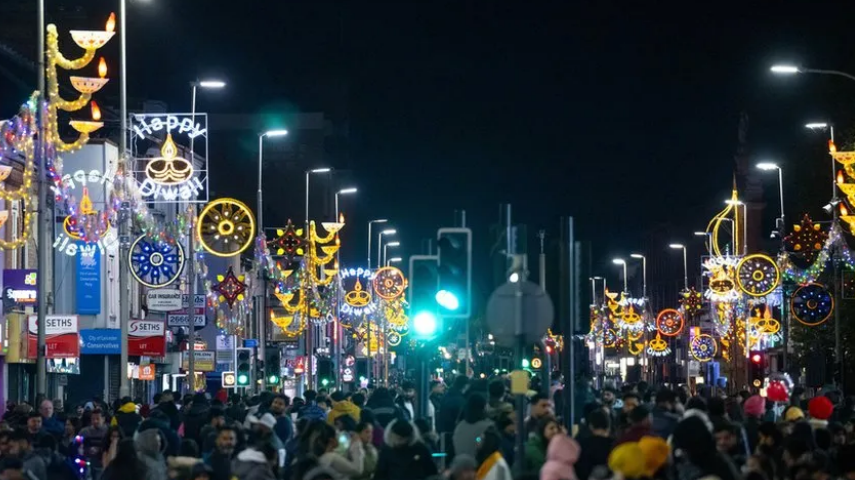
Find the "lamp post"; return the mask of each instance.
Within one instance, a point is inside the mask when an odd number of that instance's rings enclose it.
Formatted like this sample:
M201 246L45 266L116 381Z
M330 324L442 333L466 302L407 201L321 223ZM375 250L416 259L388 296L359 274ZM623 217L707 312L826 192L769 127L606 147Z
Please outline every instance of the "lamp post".
M191 204L193 214L188 226L189 231L187 240L189 261L187 265L188 315L189 334L188 339L189 351L188 366L188 376L190 380L187 384L191 392L195 392L195 345L196 341L195 320L195 301L196 288L194 226L196 211L195 204ZM225 88L225 82L217 80L209 80L201 81L197 80L190 83L191 89L191 123L195 126L196 102L197 88L212 89ZM194 137L190 136L190 164L195 167Z
M711 232L701 231L696 231L695 230L694 235L700 237L705 237L705 238L709 243L708 248L709 246L709 252L711 256L712 254L712 234Z
M783 187L782 170L780 166L774 163L768 162L757 163L757 168L764 171L768 171L777 170L778 176L779 192L781 225L783 229L784 221L784 196Z
M384 385L388 386L388 379L390 359L388 346L384 342L383 357ZM387 248L391 247L395 248L401 245L397 240L392 242L389 242L383 245L383 250L382 263L378 263L378 265L382 265L386 263L387 253ZM388 329L388 321L385 315L382 316L382 323L381 334L385 335Z
M742 245L743 255L747 255L747 224L748 226L747 217L747 204L741 201L728 199L729 200L724 200L726 204L735 206L737 208L742 207L743 210L742 227L743 225L742 232L743 233L742 238L743 243ZM734 255L739 255L739 252L733 251Z
M130 214L128 202L124 202L120 211L119 226L120 251L119 260L119 295L120 351L119 394L120 398L130 395L130 388L128 376L128 337L131 312L130 291L130 267L128 258L130 243ZM127 183L132 177L130 162L127 157L128 112L127 107L127 81L126 6L127 0L120 0L119 23L120 47L120 130L119 163L123 165L123 173L126 179L121 183L122 193L126 193ZM39 42L43 42L44 32L42 31ZM40 58L43 63L44 56L43 51ZM44 64L39 71L44 73Z
M354 187L347 188L341 189L335 193L334 198L335 216L334 221L337 222L339 221L339 195L351 195L357 193L358 189Z
M392 263L399 263L403 261L402 257L393 257L389 259L386 262L385 266L391 266Z
M367 261L367 267L370 271L371 265L371 253L372 249L371 247L372 237L371 233L372 229L372 225L376 223L379 224L388 222L388 219L376 219L368 222L368 244L367 252L368 250Z
M829 139L832 144L834 141L834 126L825 122L812 122L805 124L805 128L812 130L829 130ZM836 175L836 165L833 156L831 159L831 168L832 177L831 175L832 191L832 205L836 205L837 196Z
M684 284L684 291L688 291L688 287L687 264L687 251L686 246L682 244L677 244L676 243L668 245L672 249L682 249L683 255L683 262Z
M382 264L381 258L382 250L382 239L384 235L393 235L397 233L395 229L385 229L378 234L378 244L377 261L377 265L379 269Z
M813 74L833 75L843 77L853 81L855 81L855 76L848 73L836 70L805 68L793 65L785 64L779 64L771 66L770 71L777 75L791 75L808 73Z
M622 266L623 276L623 292L628 294L627 271L627 265L625 260L621 258L616 258L612 260L613 264Z
M596 282L598 280L606 280L602 277L596 276L590 278L592 290L592 305L596 305L597 303Z
M630 254L630 257L636 259L642 259L643 283L643 298L647 298L647 273L646 256L636 253Z
M336 283L337 287L337 292L336 313L334 325L333 351L333 361L335 368L335 385L337 389L341 389L341 362L343 342L344 341L343 332L340 322L342 298L342 287L339 278ZM339 209L339 195L349 195L357 193L357 187L343 188L336 192L334 196L335 216L334 221L338 223L340 214ZM336 251L336 262L340 264L340 251Z
M314 332L315 328L309 321L306 328L306 334L305 338L306 344L305 348L307 361L306 374L306 379L308 383L308 388L312 389L314 385L314 378L315 374L313 366L314 352ZM305 235L306 245L310 244L310 233L309 210L310 176L313 174L328 173L333 170L330 168L323 167L305 171ZM308 317L307 311L303 313Z
M379 264L385 265L387 256L387 249L388 247L392 247L394 248L399 246L401 242L395 241L393 242L389 242L384 245L383 244L383 248L382 263Z

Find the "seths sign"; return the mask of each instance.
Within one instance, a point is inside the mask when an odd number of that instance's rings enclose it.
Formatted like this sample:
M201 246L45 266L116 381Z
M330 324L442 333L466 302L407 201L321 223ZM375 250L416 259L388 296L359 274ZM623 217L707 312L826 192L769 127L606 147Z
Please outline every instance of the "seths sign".
M166 350L165 333L166 329L164 323L159 321L137 320L132 320L129 322L128 335L128 354L132 356L144 356L161 357L165 356Z
M50 359L79 357L80 353L78 315L48 315L45 320L46 346L46 358ZM28 347L27 358L37 358L38 349L37 345L38 335L38 318L35 314L28 317L28 328L27 335Z
M147 305L149 310L166 312L180 310L182 307L182 301L183 295L181 291L176 289L157 289L153 290L149 290L146 295Z

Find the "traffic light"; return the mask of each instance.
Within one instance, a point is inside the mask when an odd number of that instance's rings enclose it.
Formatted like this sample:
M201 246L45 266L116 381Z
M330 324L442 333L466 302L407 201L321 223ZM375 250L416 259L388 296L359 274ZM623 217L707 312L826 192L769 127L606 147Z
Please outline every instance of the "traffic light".
M438 281L438 256L415 255L410 257L409 273L410 271L409 290L410 318L412 318L412 328L415 338L421 340L433 340L438 334L441 327L437 301Z
M766 357L765 352L759 351L751 351L749 355L749 380L754 387L758 388L762 387L765 378L766 362Z
M435 293L435 299L439 306L439 312L442 317L451 318L469 318L471 313L471 259L472 247L471 230L467 228L440 228L438 232L438 287Z
M322 386L326 387L335 380L333 369L332 360L329 358L319 358L317 361L317 376Z
M236 384L240 387L245 387L251 385L251 372L252 352L252 348L237 348Z
M267 367L266 385L273 386L279 385L281 378L281 352L277 345L270 345L265 350L265 360L264 362Z

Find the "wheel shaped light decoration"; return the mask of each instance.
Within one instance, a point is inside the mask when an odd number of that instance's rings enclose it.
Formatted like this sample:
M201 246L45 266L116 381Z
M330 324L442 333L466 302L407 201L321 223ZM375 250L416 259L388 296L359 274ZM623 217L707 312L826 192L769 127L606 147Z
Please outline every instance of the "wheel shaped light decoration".
M607 348L611 348L615 346L619 337L613 329L606 329L603 333L603 346Z
M820 284L813 283L798 288L794 293L791 300L791 311L795 319L806 326L816 326L825 322L830 316L834 308L834 300L826 288Z
M759 297L765 296L771 293L778 285L780 281L780 272L775 261L767 255L759 254L753 254L745 257L739 262L736 269L737 273L736 276L738 285L741 290L750 296Z
M656 337L648 342L647 353L652 356L660 357L668 355L671 351L671 350L666 341L662 339L660 334L658 332Z
M391 331L386 333L386 343L391 347L395 347L401 344L403 338L401 334L395 331Z
M230 266L225 276L219 274L217 278L219 282L210 289L219 294L220 300L226 302L232 309L235 302L244 298L244 294L247 290L247 286L243 281L245 276L241 275L240 277L234 275L233 268Z
M717 342L715 340L710 334L700 334L693 338L690 344L690 351L693 357L700 362L709 362L714 358L717 352L718 348Z
M251 211L245 204L237 200L229 198L221 198L207 204L200 214L197 223L197 234L204 249L214 255L222 257L229 257L237 255L246 250L253 242L255 235L255 220Z
M144 235L137 238L132 244L128 255L131 274L141 284L150 288L161 288L169 285L178 279L184 267L185 259L183 247L178 243L150 241Z
M376 295L385 300L392 300L400 297L403 293L407 286L407 281L402 272L397 267L384 267L376 270L373 282L373 288Z
M677 309L663 309L657 316L656 323L657 329L659 333L668 337L673 337L678 335L683 329L685 322L682 314Z

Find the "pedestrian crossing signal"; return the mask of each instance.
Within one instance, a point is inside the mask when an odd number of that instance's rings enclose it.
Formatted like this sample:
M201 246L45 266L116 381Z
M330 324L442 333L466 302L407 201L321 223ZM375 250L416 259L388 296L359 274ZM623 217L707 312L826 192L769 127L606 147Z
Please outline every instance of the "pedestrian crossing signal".
M225 372L222 372L221 376L221 380L222 388L235 388L237 385L237 377L235 373L236 372L229 371Z

